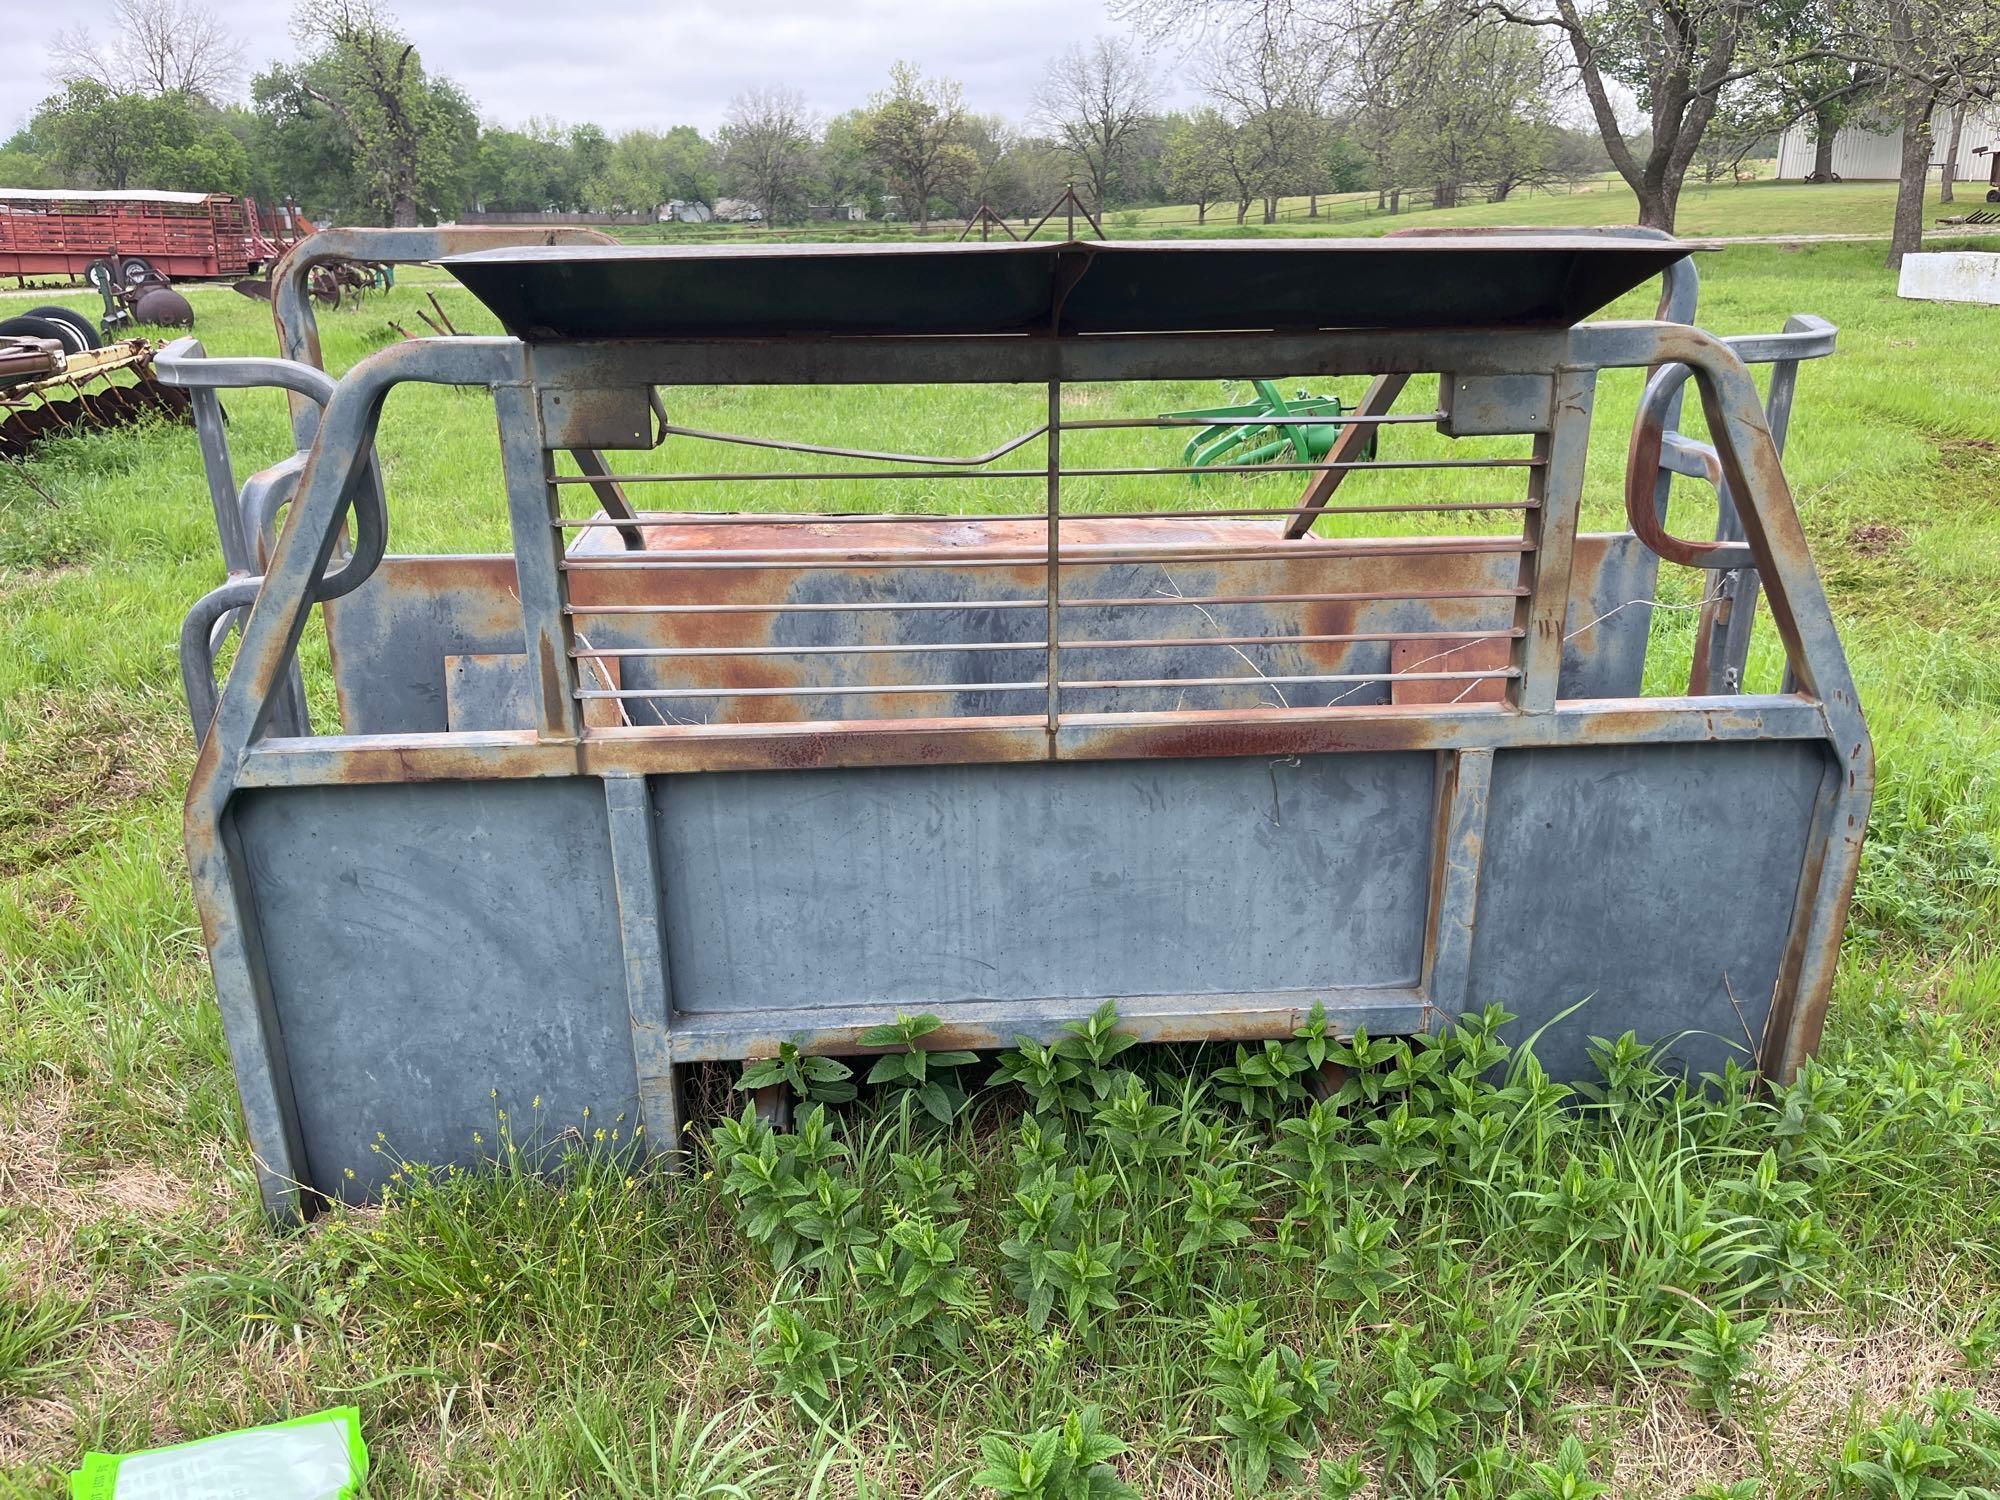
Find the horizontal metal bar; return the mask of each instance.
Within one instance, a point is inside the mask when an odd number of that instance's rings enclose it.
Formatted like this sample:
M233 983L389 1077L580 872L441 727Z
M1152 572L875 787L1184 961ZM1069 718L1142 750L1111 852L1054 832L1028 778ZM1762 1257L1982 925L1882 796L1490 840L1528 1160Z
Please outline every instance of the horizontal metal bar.
M925 455L834 447L665 424L659 430L661 436L677 436L738 446L887 462L905 462L962 468L990 463L1047 434L1050 428L1044 423L982 454L958 457Z
M1013 385L1079 384L1155 380L1240 380L1249 368L1369 375L1394 371L1423 375L1445 368L1462 375L1533 373L1553 369L1576 357L1578 337L1569 327L1514 327L1437 330L1338 330L1284 334L1261 332L1049 336L1041 334L997 335L857 336L559 341L535 346L535 377L544 388L601 389L610 386L1006 384ZM1658 362L1658 324L1620 325L1620 336L1593 339L1589 352L1593 363L1641 366Z
M871 512L867 513L778 512L758 513L640 512L632 519L603 516L554 519L551 524L560 529L625 528L643 526L849 525L1043 521L1047 512L1000 513L970 512L950 513ZM1111 511L1064 511L1064 520L1192 520L1296 516L1302 507L1295 505L1187 510ZM1387 514L1533 510L1539 502L1523 498L1498 501L1418 502L1316 507L1312 514Z
M1351 412L1337 416L1264 416L1249 414L1239 416L1128 418L1064 420L1061 425L1063 431L1193 427L1242 427L1336 425L1378 426L1434 423L1445 419L1442 411L1433 412L1367 415Z
M944 557L929 549L898 554L851 555L829 560L822 555L785 553L776 549L743 553L717 549L697 558L640 554L606 554L568 557L562 567L571 572L639 570L720 570L750 568L764 570L952 569L966 567L1039 567L1047 564L1048 555L1042 550L1001 553L970 549ZM1405 546L1375 545L1389 539L1361 539L1372 545L1339 547L1329 542L1311 546L1301 539L1259 549L1201 550L1157 552L1079 548L1076 555L1065 553L1059 560L1064 567L1207 562L1339 560L1408 555L1447 556L1532 552L1533 546L1520 537L1483 537L1450 538L1457 545L1439 546L1436 538L1412 538Z
M1513 678L1520 674L1516 667L1486 670L1422 672L1288 675L1256 673L1228 677L1065 680L1061 685L1064 689L1122 689L1257 685L1261 684L1292 685L1432 681L1466 681Z
M1242 474L1250 475L1295 472L1482 469L1534 467L1543 461L1532 457L1500 457L1477 459L1423 459L1182 466L1123 466L1066 468L1058 471L1058 478L1074 478ZM610 477L623 484L707 483L781 481L818 482L921 479L1047 479L1048 469L967 470L741 471L652 474L614 473ZM604 476L556 475L549 482L558 485L602 483Z
M578 700L600 699L619 700L765 698L839 696L906 695L970 692L1046 691L1046 680L1025 682L910 684L801 685L777 687L710 687L650 689L577 689ZM1056 685L1062 689L1173 688L1177 687L1333 684L1360 684L1397 681L1476 680L1518 677L1518 669L1511 667L1484 671L1277 675L1254 672L1239 676L1113 680L1065 679Z
M1317 1005L1322 1005L1335 1034L1347 1036L1359 1028L1381 1035L1421 1032L1437 1019L1416 986L1331 986L1302 990L1104 997L1063 997L997 1001L983 999L924 1002L943 1024L925 1038L926 1047L996 1049L1014 1045L1018 1036L1051 1042L1108 998L1117 999L1120 1029L1144 1041L1288 1039ZM855 1055L885 1050L861 1045L867 1029L895 1021L898 1007L890 1005L848 1005L784 1011L782 1030L773 1030L770 1012L675 1012L672 1022L676 1061L715 1061L774 1054L780 1043L795 1042L807 1053Z
M1047 600L1037 597L1001 600L828 603L634 604L568 605L565 612L576 617L609 617L655 615L755 615L781 613L895 613L909 611L1042 610ZM1517 599L1531 591L1521 586L1458 590L1384 591L1247 594L1212 596L1184 595L1063 599L1063 609L1106 608L1238 606L1283 603L1333 603Z
M970 692L1046 691L1045 680L978 683L802 685L775 687L713 687L646 689L577 689L577 699L650 700L869 696L879 695L915 695ZM968 715L968 723L977 721Z
M1560 701L1549 713L1523 714L1503 704L1347 705L1324 708L1069 714L1052 742L1042 713L981 718L593 727L576 743L540 741L532 730L267 738L246 748L235 782L239 788L480 780L900 765L1014 763L1051 759L1214 757L1488 748L1830 740L1829 722L1820 703L1797 694Z
M575 649L569 654L578 659L613 658L709 658L932 654L975 651L1045 651L1045 640L1016 642L921 643L902 645L711 647L619 647ZM1477 633L1457 631L1413 632L1384 631L1336 634L1252 635L1209 637L1163 637L1147 639L1062 639L1059 650L1162 649L1201 646L1288 645L1397 641L1503 639L1519 636L1520 630L1509 629Z

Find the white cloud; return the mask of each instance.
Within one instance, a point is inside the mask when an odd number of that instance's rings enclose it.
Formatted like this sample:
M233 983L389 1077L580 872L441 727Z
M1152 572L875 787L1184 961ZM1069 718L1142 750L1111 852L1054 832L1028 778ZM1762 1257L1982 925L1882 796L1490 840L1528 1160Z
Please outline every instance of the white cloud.
M898 57L961 82L972 109L1022 119L1048 60L1066 45L1115 28L1098 0L854 0L847 4L817 4L807 0L604 0L582 4L547 0L394 0L393 8L430 68L459 82L488 121L513 124L535 115L567 122L594 121L611 131L691 122L707 132L719 124L732 96L749 87L794 86L824 116L852 108L885 83L889 64ZM22 124L51 86L46 76L46 44L56 31L90 16L68 6L0 0L0 134ZM208 0L242 40L251 72L293 52L284 0Z

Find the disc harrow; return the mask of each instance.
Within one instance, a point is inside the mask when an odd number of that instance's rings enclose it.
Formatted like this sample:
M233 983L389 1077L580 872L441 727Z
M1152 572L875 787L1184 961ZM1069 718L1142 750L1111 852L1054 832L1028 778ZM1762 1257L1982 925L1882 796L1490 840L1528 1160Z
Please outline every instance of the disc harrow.
M42 438L69 432L108 430L156 415L183 422L189 418L188 392L159 383L152 368L154 345L143 339L124 340L78 354L67 353L59 342L47 339L0 337L0 457L20 457Z

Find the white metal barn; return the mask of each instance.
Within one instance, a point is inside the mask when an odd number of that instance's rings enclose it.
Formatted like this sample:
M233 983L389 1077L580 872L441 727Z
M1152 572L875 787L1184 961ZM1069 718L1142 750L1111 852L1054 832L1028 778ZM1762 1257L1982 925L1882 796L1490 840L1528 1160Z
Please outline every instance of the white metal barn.
M1833 170L1842 180L1897 179L1900 170L1901 128L1896 126L1883 131L1850 127L1840 130L1834 143ZM1954 182L1987 182L1992 152L2000 149L2000 106L1990 105L1966 112ZM1815 147L1808 121L1789 126L1780 139L1776 176L1782 180L1802 180L1814 169ZM1952 110L1942 107L1933 116L1932 172L1941 171L1950 140Z

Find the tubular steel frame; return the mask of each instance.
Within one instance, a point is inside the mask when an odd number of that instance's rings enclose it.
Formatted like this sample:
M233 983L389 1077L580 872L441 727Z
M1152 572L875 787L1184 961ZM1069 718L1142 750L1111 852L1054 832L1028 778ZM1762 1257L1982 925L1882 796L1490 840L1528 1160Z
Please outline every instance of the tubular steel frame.
M290 1084L229 809L240 789L588 775L604 779L647 1134L664 1147L679 1134L672 1065L751 1053L785 1033L732 1018L669 1016L658 914L659 861L646 832L642 778L700 770L1178 756L1285 756L1354 750L1433 750L1444 757L1436 882L1419 988L1346 995L1388 1030L1417 1030L1464 994L1492 753L1517 746L1824 739L1831 751L1761 1066L1787 1075L1818 1039L1873 779L1868 735L1754 383L1724 341L1685 326L1639 322L1553 330L1005 340L849 340L799 354L795 344L522 344L506 337L416 341L372 353L333 388L189 785L186 831L198 901L266 1201L278 1212L296 1212L302 1169ZM1045 714L996 718L588 727L581 675L553 450L569 444L544 426L545 394L688 384L972 380L1046 383L1052 436L1060 434L1062 385L1087 380L1219 378L1247 366L1400 374L1446 369L1464 377L1549 372L1557 399L1535 449L1520 563L1508 664L1503 704L1080 713L1064 701L1064 609L1060 442L1049 442ZM294 655L314 603L326 598L349 499L363 491L384 397L411 382L490 387L496 404L536 720L530 731L309 737L279 734ZM1683 367L1709 417L1716 471L1736 509L1742 543L1697 550L1703 565L1753 566L1764 583L1797 690L1721 699L1561 700L1557 680L1596 371ZM1304 997L1243 995L1137 1001L1125 1021L1141 1037L1201 1034L1283 1034ZM1050 1035L1063 1018L1004 1004L967 1004L948 1017L953 1041L1003 1045L1016 1031ZM818 1049L852 1045L873 1016L793 1012ZM1304 550L1364 550L1368 544L1308 543ZM381 554L374 539L341 572Z

